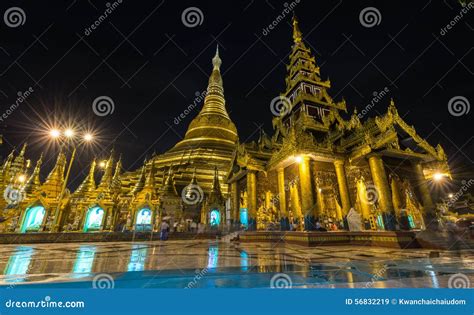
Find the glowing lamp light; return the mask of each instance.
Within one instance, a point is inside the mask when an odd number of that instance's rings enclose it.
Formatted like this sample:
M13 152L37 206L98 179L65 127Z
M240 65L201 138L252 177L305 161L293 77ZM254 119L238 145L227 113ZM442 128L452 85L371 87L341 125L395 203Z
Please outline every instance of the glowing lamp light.
M437 182L441 181L445 176L444 174L440 173L435 173L433 176L433 180Z
M19 175L18 177L18 181L21 183L25 182L26 178L26 176L24 175Z
M88 133L84 135L84 140L87 142L91 142L93 139L93 135L89 133Z
M99 167L101 168L105 168L105 167L107 163L106 161L102 161L99 163Z
M454 195L451 193L447 196L450 198L453 198Z
M59 130L57 129L51 129L49 133L52 138L58 138L61 134Z
M303 162L303 158L301 156L297 156L295 159L296 162L299 163Z
M69 138L73 137L74 135L74 131L71 129L67 129L64 131L64 135Z

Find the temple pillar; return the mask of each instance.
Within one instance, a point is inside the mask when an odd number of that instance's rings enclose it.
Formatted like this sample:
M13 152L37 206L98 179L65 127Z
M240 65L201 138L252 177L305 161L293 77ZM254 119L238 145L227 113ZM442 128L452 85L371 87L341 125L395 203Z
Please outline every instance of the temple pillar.
M357 181L356 186L357 190L359 210L363 220L365 221L370 219L372 205L367 199L367 191L365 183L363 179L362 178L358 180Z
M383 161L380 155L376 154L371 154L368 158L369 165L373 181L377 190L378 198L378 203L382 212L384 224L386 230L395 230L395 226L396 220L394 214L394 210L390 188L384 166Z
M322 189L317 184L316 191L316 202L317 208L316 213L316 217L320 218L323 215L328 215L328 213L326 213L326 209L325 209L323 196Z
M235 181L231 183L231 215L230 222L231 220L231 225L233 225L239 222L240 201L238 185L237 181Z
M280 229L283 231L288 230L290 229L290 225L287 211L286 202L287 204L286 194L286 190L284 172L284 168L279 168L277 172L278 172L278 193L279 205Z
M400 186L398 181L397 178L393 177L391 179L391 188L393 205L395 210L395 214L398 216L400 215L400 212L403 206L403 199L401 193Z
M315 225L315 217L313 209L314 205L314 199L312 183L310 164L310 159L308 156L304 156L299 164L299 177L301 192L301 205L304 218L304 224L305 230L313 230Z
M345 217L349 211L351 207L350 196L346 177L344 165L344 161L342 160L336 160L334 163L336 174L338 185L339 192L341 200L342 205L342 216Z
M416 180L416 185L421 196L422 201L423 205L423 218L424 224L426 229L437 229L438 225L436 217L435 208L431 195L427 180L425 178L423 172L423 168L421 163L414 163L413 166L414 171Z
M252 231L256 230L257 224L256 225L257 215L257 186L256 171L248 171L247 176L247 181L248 215L248 230Z

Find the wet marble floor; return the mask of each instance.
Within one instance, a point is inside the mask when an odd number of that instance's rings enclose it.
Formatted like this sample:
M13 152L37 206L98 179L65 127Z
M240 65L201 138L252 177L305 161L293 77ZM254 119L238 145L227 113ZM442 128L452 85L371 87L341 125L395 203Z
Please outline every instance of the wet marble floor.
M92 287L101 275L113 282L113 287L164 287L175 288L198 287L239 287L246 288L269 287L377 287L449 287L453 282L453 275L459 278L462 284L474 285L474 250L454 251L439 251L439 257L430 258L431 250L417 249L397 249L351 246L328 246L311 248L294 245L258 243L240 244L202 240L174 241L66 244L4 245L0 250L0 286L37 287Z

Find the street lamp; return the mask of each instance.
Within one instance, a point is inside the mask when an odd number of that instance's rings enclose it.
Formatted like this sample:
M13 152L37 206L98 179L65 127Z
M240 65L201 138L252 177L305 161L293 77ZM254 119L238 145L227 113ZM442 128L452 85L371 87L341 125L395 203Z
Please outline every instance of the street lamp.
M93 141L93 137L94 138L92 134L91 133L87 133L84 135L84 139L86 142L90 142Z
M61 134L59 130L57 129L54 129L50 130L49 134L51 137L51 138L55 139L59 138Z
M64 134L68 139L69 137L69 139L73 137L75 133L74 130L70 129L66 129L64 132Z
M60 218L61 220L60 214L61 214L60 210L61 202L63 198L73 162L75 158L76 152L76 145L74 141L76 133L73 129L69 128L62 132L67 141L68 139L67 143L72 145L73 150L71 156L68 166L66 174L59 196L59 198L54 217L53 228L52 226L51 232L56 232L59 230ZM58 129L54 129L50 131L50 135L53 139L57 139L61 140L61 133ZM90 133L86 133L82 137L84 141L89 143L93 141L94 136ZM63 146L64 146L65 142L62 142Z
M433 180L436 182L438 182L442 180L445 176L446 175L438 172L433 175Z

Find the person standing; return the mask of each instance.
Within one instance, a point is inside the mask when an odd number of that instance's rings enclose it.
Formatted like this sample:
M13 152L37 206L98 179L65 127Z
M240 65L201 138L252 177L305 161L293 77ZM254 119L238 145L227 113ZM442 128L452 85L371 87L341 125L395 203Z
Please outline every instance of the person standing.
M161 225L160 232L160 238L162 241L166 241L168 239L169 227L170 227L168 223L165 221L163 221Z

